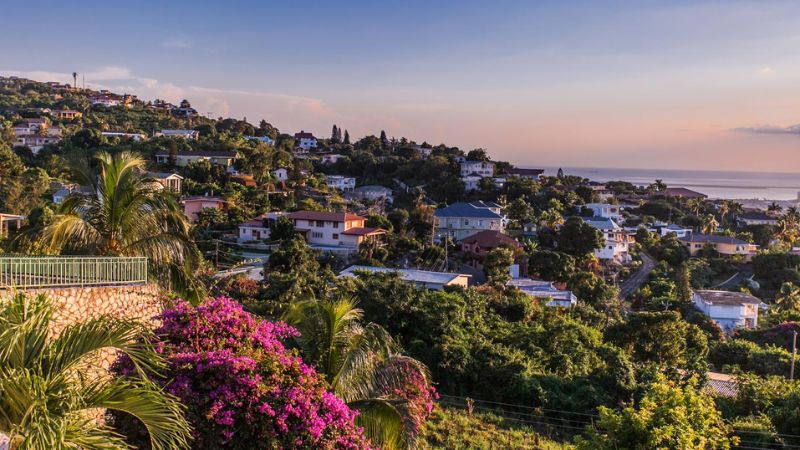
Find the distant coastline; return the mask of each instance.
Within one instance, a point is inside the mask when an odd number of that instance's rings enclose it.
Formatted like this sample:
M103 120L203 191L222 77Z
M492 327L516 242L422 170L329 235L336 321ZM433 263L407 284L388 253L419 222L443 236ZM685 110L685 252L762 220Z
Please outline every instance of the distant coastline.
M567 167L562 167L566 175L576 175L600 182L619 180L628 181L636 185L648 185L656 179L661 179L670 187L684 187L702 192L712 198L747 200L760 200L797 201L800 190L800 173L747 172L741 171L680 170L662 169L624 169ZM545 175L556 175L559 167L519 165L524 168L545 168Z

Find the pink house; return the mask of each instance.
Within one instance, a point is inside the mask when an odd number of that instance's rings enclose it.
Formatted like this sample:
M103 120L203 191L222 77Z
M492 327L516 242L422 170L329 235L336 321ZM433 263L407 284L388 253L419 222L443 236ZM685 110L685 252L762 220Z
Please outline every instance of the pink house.
M209 208L221 210L225 210L227 207L227 201L219 197L199 196L186 198L182 201L184 209L184 213L191 222L196 222L198 219L198 213L205 208Z

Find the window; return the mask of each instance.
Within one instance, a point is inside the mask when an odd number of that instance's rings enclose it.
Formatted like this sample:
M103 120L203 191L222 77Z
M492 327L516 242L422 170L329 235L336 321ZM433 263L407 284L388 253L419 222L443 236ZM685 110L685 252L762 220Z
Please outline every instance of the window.
M323 237L323 233L319 232L312 232L312 237L318 239L324 238Z
M324 227L324 221L316 221L316 227Z
M332 237L334 240L338 240L339 239L339 235L338 233L334 233L333 235L332 233Z
M463 222L464 225L469 225L469 221L468 219L464 219Z
M334 220L333 224L333 228L336 229L340 228L339 227L339 222L335 222Z

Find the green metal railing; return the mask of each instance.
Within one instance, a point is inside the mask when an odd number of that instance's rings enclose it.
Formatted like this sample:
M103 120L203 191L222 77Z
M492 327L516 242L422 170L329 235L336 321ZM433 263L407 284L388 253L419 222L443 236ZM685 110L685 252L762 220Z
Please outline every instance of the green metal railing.
M0 289L17 288L33 288L120 285L143 284L147 282L147 257L52 257L0 256Z

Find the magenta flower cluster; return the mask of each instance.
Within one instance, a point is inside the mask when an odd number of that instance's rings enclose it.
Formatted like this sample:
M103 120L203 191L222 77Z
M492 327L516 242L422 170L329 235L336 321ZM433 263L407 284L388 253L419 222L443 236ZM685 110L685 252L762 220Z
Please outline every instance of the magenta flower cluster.
M166 390L180 399L187 406L187 417L194 428L194 449L370 449L369 443L363 436L363 430L354 424L355 413L341 400L326 390L324 381L293 352L286 349L280 340L297 335L297 331L285 324L257 320L228 297L210 298L197 308L181 300L161 315L162 326L157 330L156 350L167 358L168 371L160 381Z

